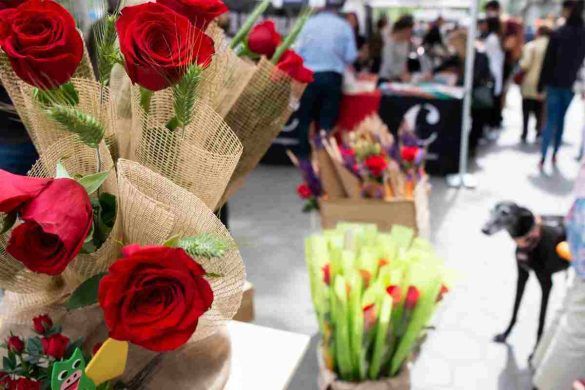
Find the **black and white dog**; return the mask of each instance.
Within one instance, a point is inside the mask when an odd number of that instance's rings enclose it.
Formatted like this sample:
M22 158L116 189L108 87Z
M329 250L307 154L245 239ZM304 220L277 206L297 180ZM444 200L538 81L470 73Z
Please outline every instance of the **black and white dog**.
M494 342L505 343L516 322L518 312L530 271L534 271L542 291L542 295L536 345L538 344L544 330L547 307L550 293L553 284L552 279L553 273L569 268L569 263L558 256L556 249L557 245L566 239L563 217L536 217L531 211L512 202L498 203L491 213L489 221L484 225L482 232L487 235L492 235L502 230L506 230L517 244L516 259L518 270L518 276L515 301L511 320L506 330L494 337Z

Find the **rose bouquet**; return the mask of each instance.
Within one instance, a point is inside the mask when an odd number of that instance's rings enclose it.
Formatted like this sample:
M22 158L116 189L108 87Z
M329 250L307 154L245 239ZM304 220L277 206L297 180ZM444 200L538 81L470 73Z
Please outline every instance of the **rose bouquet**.
M321 389L342 389L357 388L359 383L376 382L390 388L409 389L406 362L419 342L432 315L446 291L444 267L429 243L419 238L415 238L412 230L397 225L390 233L379 233L373 225L340 224L337 228L308 238L306 242L306 256L310 279L313 301L323 339L320 351L322 362L320 381Z

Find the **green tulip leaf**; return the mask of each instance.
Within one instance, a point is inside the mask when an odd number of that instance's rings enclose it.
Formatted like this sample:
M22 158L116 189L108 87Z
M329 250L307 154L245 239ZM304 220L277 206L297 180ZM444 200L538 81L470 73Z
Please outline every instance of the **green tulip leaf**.
M91 195L97 191L107 179L109 175L110 171L101 172L86 176L85 176L78 180L79 184L81 184L86 190L89 195Z

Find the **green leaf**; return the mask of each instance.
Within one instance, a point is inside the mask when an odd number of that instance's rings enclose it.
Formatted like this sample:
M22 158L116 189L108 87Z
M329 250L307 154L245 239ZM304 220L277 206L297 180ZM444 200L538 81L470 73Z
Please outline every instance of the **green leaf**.
M176 246L182 248L192 257L215 258L220 258L224 256L229 249L231 249L231 244L221 237L210 233L204 233L197 236L186 237L179 240Z
M116 197L109 193L101 193L99 197L99 202L101 206L101 223L111 229L114 225L116 217L117 205Z
M4 216L0 221L0 235L1 235L7 232L13 227L15 223L17 218L17 213L15 212L11 212L13 213L5 214Z
M59 179L62 178L67 178L71 179L72 178L64 166L61 159L57 162L56 169L56 174L55 178Z
M108 273L100 273L88 279L77 288L73 293L65 305L68 310L73 310L81 308L92 305L97 303L98 297L98 292L99 286L101 279Z
M154 92L142 87L140 87L140 104L145 113L149 114L150 110L150 106L152 98L154 94Z
M90 147L95 148L97 147L103 138L105 133L105 127L95 117L77 110L75 107L61 104L56 104L46 109L47 115L54 121L62 125L66 130L79 135L81 141Z
M41 339L38 337L32 337L34 338L29 338L26 342L25 346L25 350L28 355L34 356L38 356L43 354L43 349Z
M78 180L79 184L81 184L86 190L89 195L91 195L98 190L107 179L109 175L110 171L101 172L86 176L85 176Z

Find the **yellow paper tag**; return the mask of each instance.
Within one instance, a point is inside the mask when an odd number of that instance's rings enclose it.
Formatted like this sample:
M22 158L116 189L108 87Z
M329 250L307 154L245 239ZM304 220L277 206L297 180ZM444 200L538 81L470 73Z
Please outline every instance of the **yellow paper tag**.
M94 356L86 368L86 376L92 380L96 386L120 376L124 373L126 367L128 352L128 342L115 340L110 338L104 342L102 346Z

